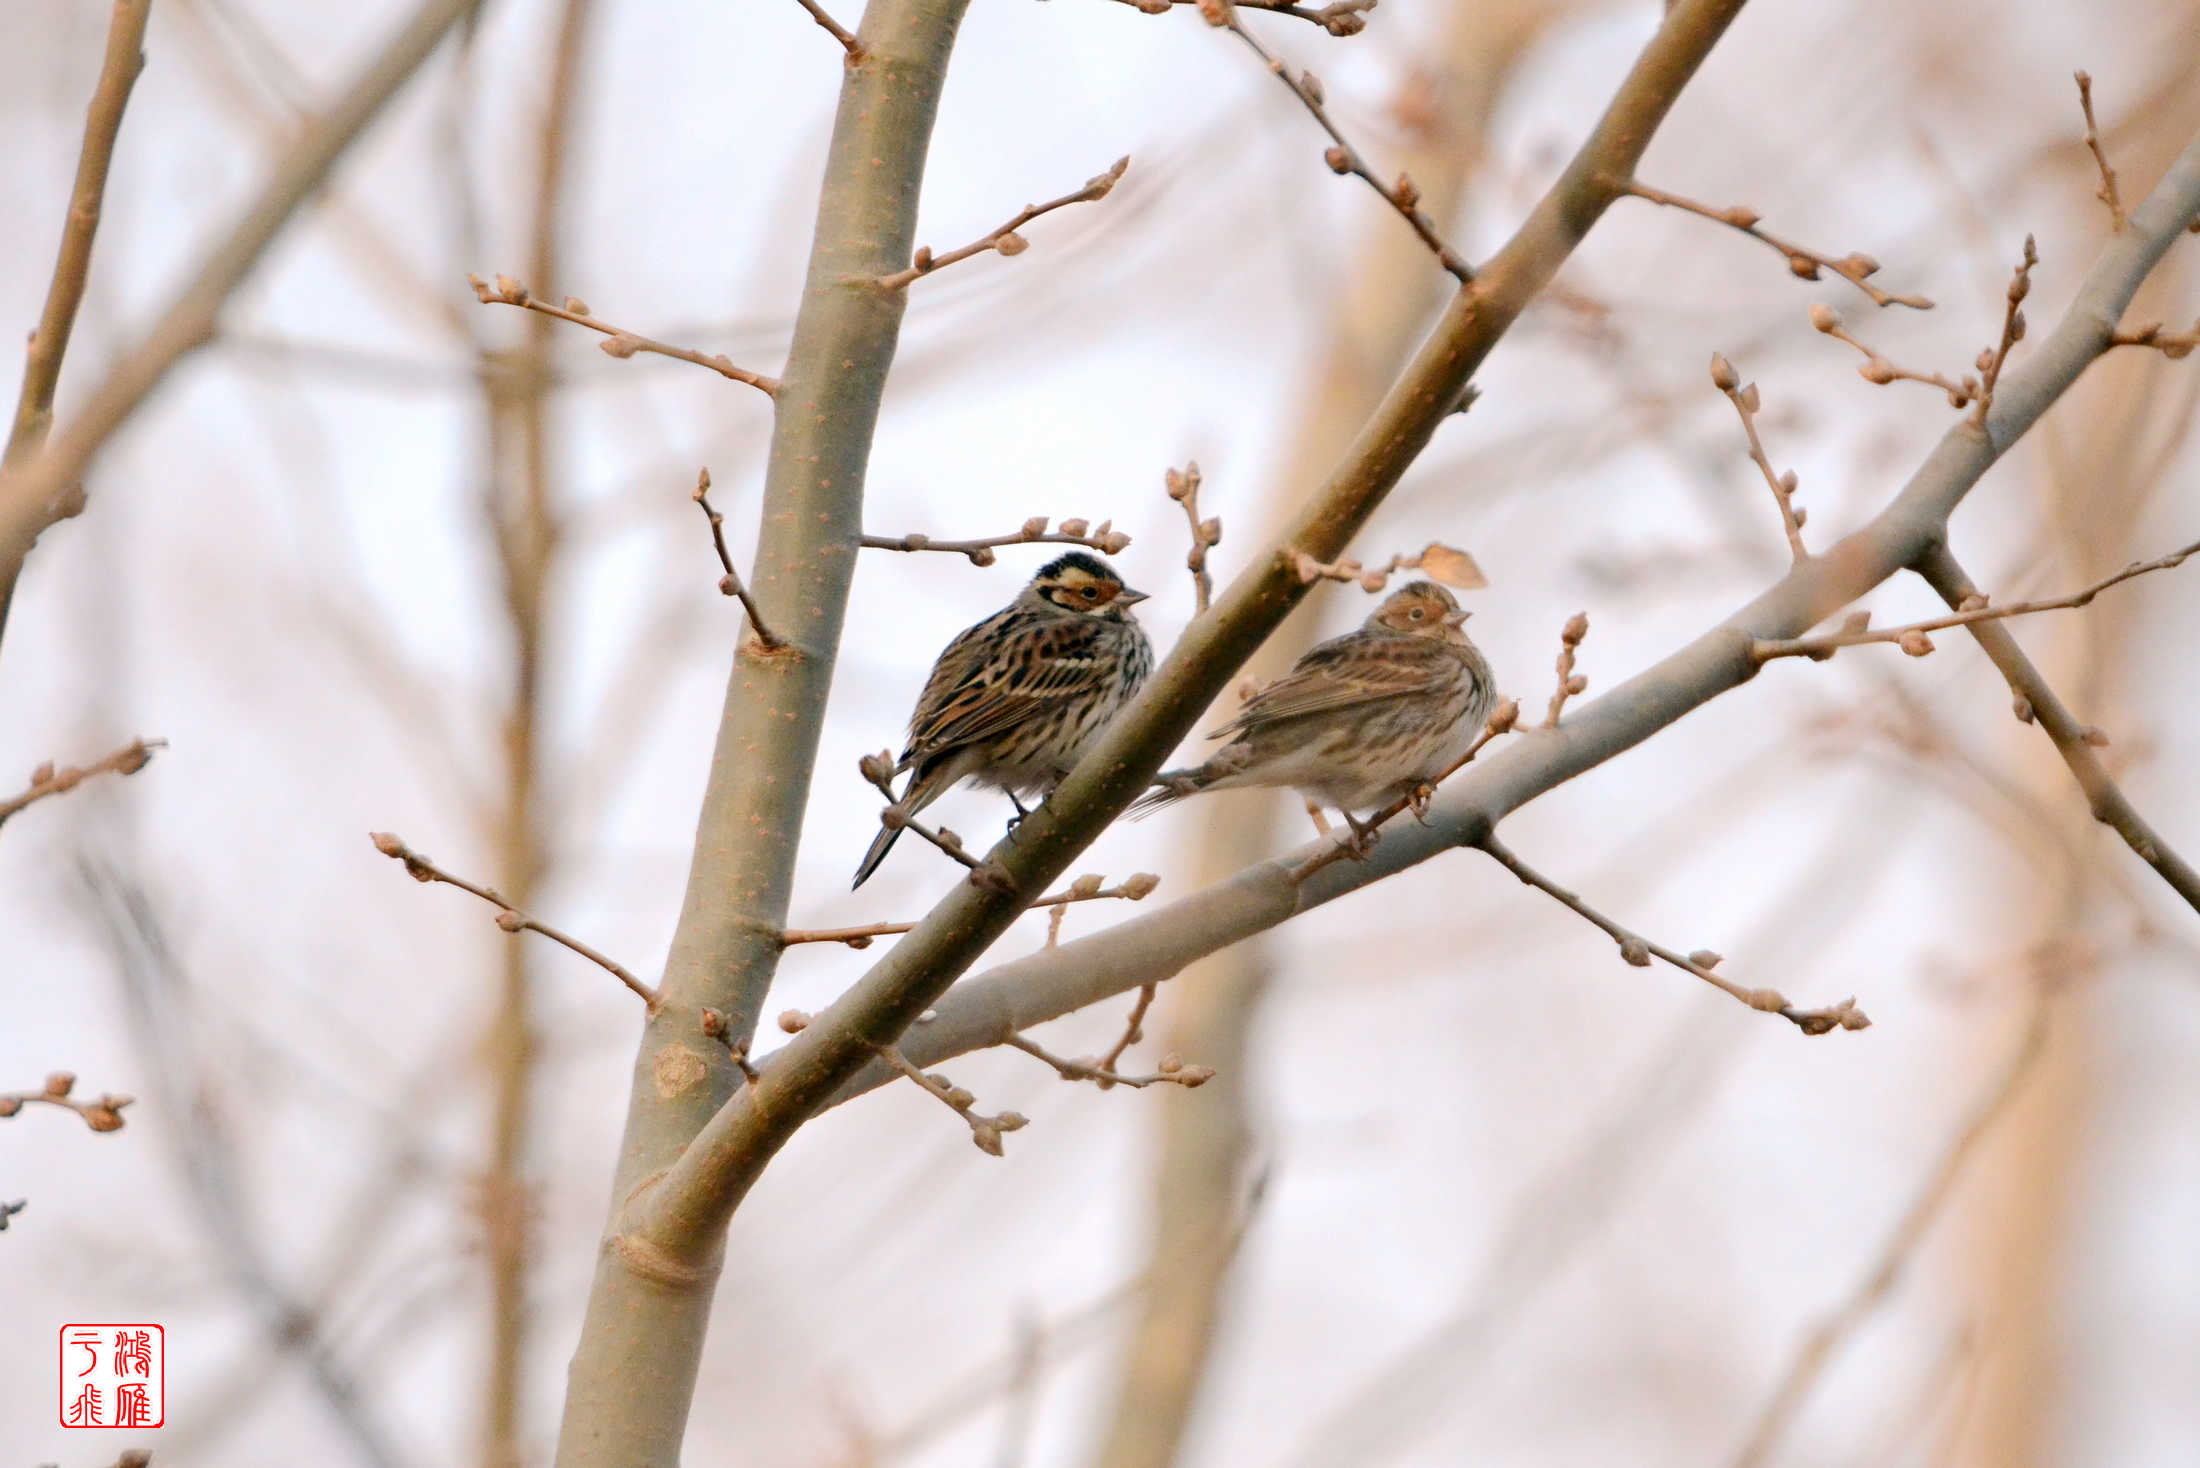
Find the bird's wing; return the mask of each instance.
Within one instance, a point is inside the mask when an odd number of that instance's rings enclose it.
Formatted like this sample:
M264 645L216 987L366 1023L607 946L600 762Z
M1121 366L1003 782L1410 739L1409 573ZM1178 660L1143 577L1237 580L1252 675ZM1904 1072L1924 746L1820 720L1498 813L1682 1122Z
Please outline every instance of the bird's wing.
M1208 736L1220 738L1284 720L1426 691L1456 670L1456 654L1434 639L1362 629L1320 644L1303 655L1286 675L1259 691L1243 705L1234 719Z
M909 742L902 763L906 765L943 750L979 742L1005 732L1064 699L1087 691L1107 676L1110 657L1100 622L1082 617L1039 619L1013 607L959 634L942 653L931 674L912 717Z

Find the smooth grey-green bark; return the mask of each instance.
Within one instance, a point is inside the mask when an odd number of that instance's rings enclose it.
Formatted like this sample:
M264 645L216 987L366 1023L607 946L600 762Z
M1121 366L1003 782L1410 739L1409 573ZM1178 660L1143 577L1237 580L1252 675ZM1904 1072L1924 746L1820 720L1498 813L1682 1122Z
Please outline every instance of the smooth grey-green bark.
M950 52L967 0L873 0L858 31L862 54L846 66L795 335L779 389L751 589L781 648L744 636L730 678L698 823L687 891L660 988L662 1002L646 1023L636 1062L608 1224L569 1383L556 1463L562 1468L668 1468L677 1462L719 1271L724 1220L662 1249L636 1233L629 1220L655 1183L732 1093L740 1075L724 1042L704 1034L703 1010L724 1016L727 1040L747 1042L777 965L798 840L861 532L860 513L867 461L905 297L875 283L910 261L925 157Z

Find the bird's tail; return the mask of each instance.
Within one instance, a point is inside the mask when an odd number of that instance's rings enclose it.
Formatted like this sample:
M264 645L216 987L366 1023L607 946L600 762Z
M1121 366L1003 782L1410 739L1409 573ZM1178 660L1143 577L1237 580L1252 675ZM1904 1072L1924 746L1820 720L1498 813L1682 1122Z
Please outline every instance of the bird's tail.
M944 792L948 782L940 778L941 770L921 771L913 777L909 786L895 806L906 816L914 816ZM902 833L902 826L882 822L882 828L870 845L854 876L851 890L858 889L872 876Z
M1154 786L1132 803L1126 813L1132 819L1140 819L1187 796L1198 793L1206 787L1209 776L1204 766L1163 772L1156 775Z

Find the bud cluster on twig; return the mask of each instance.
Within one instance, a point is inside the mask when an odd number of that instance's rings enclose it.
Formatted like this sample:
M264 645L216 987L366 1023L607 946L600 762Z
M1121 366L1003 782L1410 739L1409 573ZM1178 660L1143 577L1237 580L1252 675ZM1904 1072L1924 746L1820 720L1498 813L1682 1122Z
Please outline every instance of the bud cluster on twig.
M103 1093L90 1102L72 1096L77 1078L72 1072L56 1071L46 1077L40 1090L0 1093L0 1118L14 1117L29 1103L45 1104L76 1112L94 1132L112 1132L122 1129L124 1122L121 1112L136 1099L128 1094ZM19 1211L19 1204L8 1211Z
M2126 225L2126 215L2120 199L2116 174L2106 156L2096 124L2091 93L2091 77L2085 70L2078 70L2074 74L2085 124L2084 141L2094 160L2102 183L2096 196L2110 211L2112 232L2121 233Z
M1575 672L1576 651L1587 635L1588 621L1585 612L1577 612L1562 626L1560 651L1556 664L1556 683L1542 727L1555 729L1559 725L1564 705L1569 698L1586 691L1588 684L1586 676Z
M916 249L911 266L878 279L880 288L891 291L904 289L917 279L943 267L989 251L1008 257L1022 254L1029 244L1018 231L1036 218L1070 205L1103 199L1127 171L1132 159L1127 155L1117 160L1108 170L1091 178L1079 189L1039 205L1027 205L1002 226L969 245L937 255L927 246Z
M494 922L505 933L536 932L605 969L641 999L653 1013L659 1001L656 991L614 960L590 946L519 911L497 891L448 872L389 832L370 833L370 839L379 853L401 862L410 876L423 883L439 882L457 887L497 907Z
M766 651L780 650L789 646L772 632L764 620L759 606L734 567L723 531L723 518L709 503L707 497L712 482L706 466L699 471L698 481L692 497L706 515L714 547L723 570L718 586L721 594L738 598L747 614L753 635Z
M865 548L911 553L929 551L964 554L974 566L985 567L995 564L994 550L999 547L1035 543L1074 544L1112 555L1128 547L1132 537L1114 528L1111 520L1103 520L1095 527L1083 518L1065 519L1051 532L1049 517L1037 516L1027 519L1015 533L970 540L940 540L918 532L898 537L863 535L859 543Z
M1295 73L1283 60L1270 52L1241 25L1229 0L1202 1L1202 10L1211 23L1232 32L1263 61L1270 71L1292 91L1332 141L1323 154L1325 164L1337 175L1359 177L1404 219L1445 270L1464 285L1475 279L1471 266L1444 240L1430 216L1420 208L1421 192L1409 175L1401 172L1393 183L1383 183L1327 112L1325 91L1317 76L1304 68Z
M894 1068L951 1109L970 1127L974 1145L996 1158L1003 1155L1003 1134L1022 1129L1029 1120L1013 1110L989 1116L975 1112L975 1095L942 1075L925 1073L908 1060L895 1046L880 1046L879 1054Z
M1077 902L1118 899L1136 902L1151 894L1161 883L1156 874L1140 872L1111 887L1106 885L1104 876L1096 873L1083 874L1062 890L1042 897L1027 905L1026 911L1049 909L1058 912ZM817 943L840 943L855 949L868 948L876 938L907 933L917 925L913 922L889 922L842 928L810 930L783 929L780 939L783 946Z
M1372 594L1384 590L1391 576L1403 570L1421 570L1434 580L1458 589L1479 590L1489 585L1471 553L1431 541L1422 551L1411 555L1397 554L1381 566L1367 568L1354 558L1344 557L1332 562L1322 562L1300 550L1290 552L1293 569L1302 585L1324 580L1358 584L1362 590Z
M1731 363L1722 355L1714 353L1710 369L1713 383L1733 404L1744 428L1751 460L1759 468L1775 499L1795 564L1802 564L1809 556L1799 533L1807 518L1806 511L1793 503L1798 481L1795 471L1775 472L1764 450L1754 420L1762 405L1757 384L1742 385Z
M1196 1065L1188 1066L1173 1052L1163 1056L1153 1074L1143 1075L1124 1074L1099 1061L1089 1058L1071 1059L1055 1055L1021 1034L1009 1036L1004 1043L1049 1065L1066 1081L1091 1081L1104 1090L1120 1085L1141 1089L1158 1084L1174 1084L1193 1090L1214 1078L1216 1073L1211 1067Z
M881 823L889 829L908 829L969 870L971 884L993 890L1008 891L1014 886L1007 873L997 863L980 860L969 853L960 835L948 829L929 827L908 813L891 787L896 765L889 750L860 757L858 767L864 779L887 797L890 803L880 814Z
M1881 269L1879 262L1860 251L1836 259L1770 234L1759 227L1760 213L1746 206L1718 208L1629 179L1617 183L1618 192L1666 207L1672 207L1727 226L1764 243L1786 258L1791 274L1803 280L1820 280L1822 270L1829 270L1849 282L1879 306L1900 305L1918 310L1932 309L1933 302L1923 296L1889 293L1869 279Z
M1991 409L1994 391L2011 349L2025 335L2026 321L2021 305L2030 291L2030 271L2039 262L2033 236L2026 234L2021 262L2015 269L2006 291L2004 321L1999 344L1980 353L1976 363L1981 379L1974 419L1981 426L1985 425Z
M15 796L0 801L0 825L38 800L68 792L92 776L107 772L127 776L142 770L150 761L154 750L166 747L166 739L137 738L107 756L83 766L57 767L51 760L40 763L32 772L27 788Z
M1211 604L1213 583L1207 567L1207 552L1221 541L1223 530L1219 517L1201 519L1197 495L1203 481L1197 461L1188 461L1181 472L1173 467L1165 471L1165 488L1170 498L1180 504L1186 515L1192 543L1186 557L1186 564L1193 577L1195 592L1195 615L1206 613Z
M625 361L642 352L701 365L725 377L776 397L779 380L737 366L722 354L708 354L658 341L596 320L586 303L569 295L561 308L534 297L526 284L508 275L498 274L493 286L475 274L467 278L482 304L503 304L523 308L604 333L607 339L599 345L606 354Z
M1197 7L1210 25L1222 25L1228 9L1233 8L1292 17L1318 25L1334 37L1348 37L1360 33L1366 26L1364 13L1377 8L1378 0L1333 0L1330 4L1318 7L1303 6L1292 0L1116 0L1147 14L1159 15L1181 6Z
M1779 1014L1810 1036L1838 1030L1862 1030L1872 1023L1851 997L1820 1009L1798 1010L1777 991L1739 986L1714 972L1722 956L1706 949L1684 955L1650 941L1628 929L1526 865L1490 832L1475 844L1524 883L1546 893L1608 935L1618 944L1623 960L1632 966L1647 967L1654 957L1690 973L1758 1011Z
M1868 359L1858 369L1858 375L1876 385L1886 385L1903 380L1914 381L1938 388L1946 394L1953 409L1962 410L1980 393L1981 385L1977 378L1967 375L1959 380L1952 380L1941 374L1920 372L1898 366L1846 330L1837 311L1824 303L1814 303L1809 310L1809 318L1815 330L1854 347Z

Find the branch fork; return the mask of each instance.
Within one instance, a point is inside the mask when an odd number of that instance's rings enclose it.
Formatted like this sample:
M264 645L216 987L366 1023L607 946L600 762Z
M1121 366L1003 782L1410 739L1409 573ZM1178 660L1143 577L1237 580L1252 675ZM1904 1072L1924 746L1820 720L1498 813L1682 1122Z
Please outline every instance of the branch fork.
M1049 531L1050 517L1036 516L1026 520L1015 533L970 540L940 540L921 533L892 537L864 534L859 541L863 548L910 553L930 551L963 554L973 566L986 567L996 564L995 548L1036 543L1078 545L1112 556L1131 545L1131 536L1113 528L1112 520L1103 520L1095 527L1083 518L1064 519L1056 530Z

